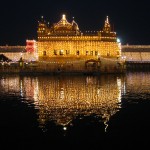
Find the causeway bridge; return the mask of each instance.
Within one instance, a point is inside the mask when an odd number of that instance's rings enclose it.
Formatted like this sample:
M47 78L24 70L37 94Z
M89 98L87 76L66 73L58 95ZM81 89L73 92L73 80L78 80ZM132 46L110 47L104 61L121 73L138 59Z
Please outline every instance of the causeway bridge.
M33 61L31 60L36 60L37 58L36 54L33 52L32 53L27 51L26 48L26 46L9 46L5 45L7 46L0 46L0 55L5 55L5 56L13 61L17 61L20 60L21 56L24 60Z
M150 70L150 45L122 45L122 58L123 56L126 60L126 64L127 70L142 70L142 71L146 70Z

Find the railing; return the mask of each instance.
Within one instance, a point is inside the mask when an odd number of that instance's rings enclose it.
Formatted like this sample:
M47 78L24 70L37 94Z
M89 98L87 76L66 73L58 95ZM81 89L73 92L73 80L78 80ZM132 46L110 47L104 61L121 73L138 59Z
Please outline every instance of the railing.
M146 64L150 64L150 61L126 61L127 63L138 64L136 63Z

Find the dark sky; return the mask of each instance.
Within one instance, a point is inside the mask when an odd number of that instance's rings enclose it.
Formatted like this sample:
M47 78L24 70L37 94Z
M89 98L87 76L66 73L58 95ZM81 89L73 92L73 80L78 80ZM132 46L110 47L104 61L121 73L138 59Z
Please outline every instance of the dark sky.
M26 1L16 0L6 0L3 2L2 0L0 7L0 19L1 17L0 26L0 45L25 45L26 39L37 39L37 29L38 21L42 15L45 17L46 21L48 21L52 24L58 22L61 18L62 13L67 15L67 19L70 23L72 21L72 17L75 17L75 20L78 24L81 31L89 30L94 31L101 30L103 26L105 18L108 15L110 19L110 23L114 26L114 30L116 31L118 36L121 40L122 44L150 44L150 5L148 0L140 0L140 2L129 0L120 1L118 0L60 0L30 0Z

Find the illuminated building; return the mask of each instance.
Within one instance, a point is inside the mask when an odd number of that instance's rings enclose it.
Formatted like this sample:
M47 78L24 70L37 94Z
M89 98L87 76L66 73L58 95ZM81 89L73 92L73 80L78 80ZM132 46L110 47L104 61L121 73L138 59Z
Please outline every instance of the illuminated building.
M108 15L105 21L104 26L102 31L92 32L88 31L84 33L81 32L78 25L75 21L74 18L71 23L68 22L65 15L62 15L62 16L61 20L57 23L56 23L51 26L44 21L44 20L42 16L41 21L39 21L37 34L38 32L38 56L40 61L48 61L52 59L50 58L78 58L86 60L91 59L98 59L99 57L118 58L121 56L121 49L120 44L117 40L116 32L115 32L111 30L111 26L109 22Z
M26 40L26 46L7 46L9 45L4 46L0 46L0 54L2 54L9 58L11 60L16 62L16 61L20 60L21 56L23 60L26 61L36 61L38 57L37 54L37 42L34 40Z
M34 40L26 40L26 52L31 53L37 53L37 42Z
M121 50L122 48L122 56L125 56L126 57L126 61L137 61L141 62L142 61L148 61L146 62L150 61L150 45L122 45Z

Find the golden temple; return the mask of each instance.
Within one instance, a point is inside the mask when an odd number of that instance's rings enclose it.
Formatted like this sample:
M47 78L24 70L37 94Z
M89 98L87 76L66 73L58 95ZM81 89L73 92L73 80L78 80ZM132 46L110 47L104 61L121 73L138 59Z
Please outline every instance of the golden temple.
M85 33L81 32L78 25L74 19L73 19L71 23L67 21L66 15L63 14L61 20L57 23L55 23L51 26L46 22L42 15L41 21L38 22L38 39L37 43L38 51L38 58L40 65L44 67L47 66L47 70L51 72L55 72L59 71L64 72L83 72L90 73L97 72L95 73L104 72L110 73L119 72L124 72L124 64L125 60L122 60L121 55L121 45L120 41L118 41L117 37L116 32L112 31L108 16L106 18L103 29L98 31L90 32L92 31L86 31ZM42 64L44 61L44 65Z
M55 23L51 26L44 21L43 16L41 19L38 24L38 52L39 60L43 60L45 61L50 59L53 57L78 57L87 59L91 58L96 59L99 57L108 57L117 58L121 56L121 50L120 45L117 41L117 39L116 32L111 31L111 24L110 26L108 15L106 18L103 29L102 31L93 32L87 31L86 33L82 33L74 19L70 24L66 19L66 15L63 14L61 20L57 23Z

